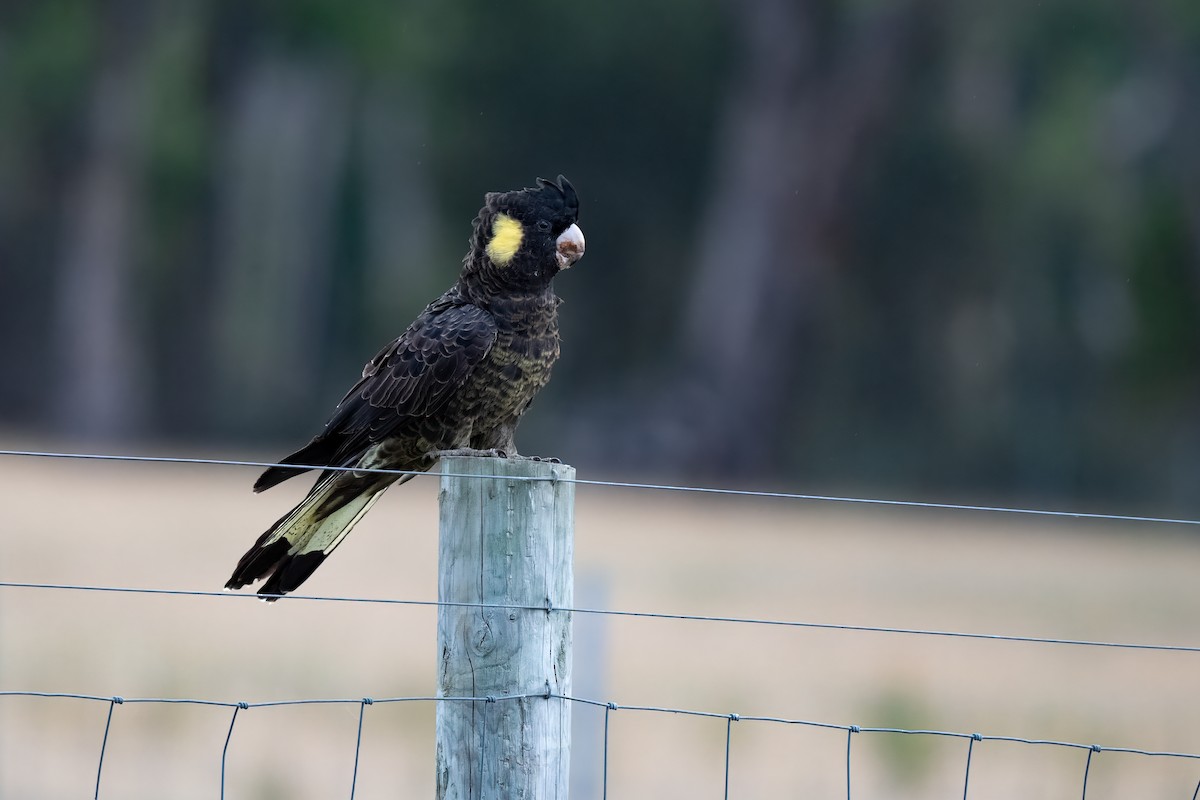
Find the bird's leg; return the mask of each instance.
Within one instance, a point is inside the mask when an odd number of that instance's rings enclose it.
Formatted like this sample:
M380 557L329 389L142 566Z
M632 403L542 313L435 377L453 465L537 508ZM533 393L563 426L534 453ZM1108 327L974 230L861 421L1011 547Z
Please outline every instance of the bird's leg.
M518 455L514 439L517 419L513 419L499 424L483 432L473 434L466 443L469 450L481 451L505 458L523 458Z
M490 455L517 460L526 460L553 463L561 463L560 459L518 454L515 442L515 433L519 419L519 415L492 427L479 435L472 435L469 441L470 447L461 450L447 451L453 455Z

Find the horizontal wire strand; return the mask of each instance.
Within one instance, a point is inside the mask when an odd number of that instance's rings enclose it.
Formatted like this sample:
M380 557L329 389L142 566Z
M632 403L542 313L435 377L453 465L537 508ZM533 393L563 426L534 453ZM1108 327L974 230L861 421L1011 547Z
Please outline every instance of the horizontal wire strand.
M479 702L492 703L518 700L551 699L603 708L609 711L628 711L679 715L728 721L769 723L844 731L848 733L913 735L1060 747L1109 753L1116 753L1156 757L1200 760L1200 753L1157 750L1123 746L1106 746L1061 740L947 731L932 729L913 729L849 725L775 716L735 714L674 707L630 704L626 705L538 690L524 693L488 696L403 696L370 699L372 705L417 702ZM287 706L320 705L363 705L364 697L340 698L312 698L257 702L225 701L191 698L120 698L80 693L2 690L0 697L61 698L124 704L136 703L211 706L246 710Z
M293 594L283 595L265 595L209 590L191 590L7 581L0 581L0 588L30 589L139 594L256 600L267 598L294 601L379 604L426 607L456 607L572 613L636 618L738 624L807 629L894 634L1026 643L1173 652L1200 653L1200 646L1186 645L1122 642L909 628L740 617L666 613L577 607L528 606L487 603Z
M791 492L739 489L572 478L523 476L505 476L509 480L529 482L550 481L592 486L761 498L783 499L818 502L1021 515L1061 518L1194 526L1200 526L1200 519L1178 518L980 505L795 493ZM264 461L181 457L15 450L0 450L0 456L200 465L308 470L413 476L436 474L428 471L293 464ZM488 476L448 473L445 477L480 478Z
M0 697L19 697L43 699L72 699L121 704L153 704L209 706L229 708L252 709L291 706L324 705L361 705L365 702L363 697L345 698L308 698L254 702L234 701L222 701L194 698L164 698L158 697L136 698L118 698L80 693L15 690L0 690ZM491 702L540 698L545 699L547 695L545 691L518 694L485 696L401 696L370 699L370 704L391 704L415 702ZM551 695L568 701L573 698Z

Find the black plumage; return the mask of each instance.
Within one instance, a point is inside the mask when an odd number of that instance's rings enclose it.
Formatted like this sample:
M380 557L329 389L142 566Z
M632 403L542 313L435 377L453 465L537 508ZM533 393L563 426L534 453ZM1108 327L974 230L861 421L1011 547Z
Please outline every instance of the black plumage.
M577 225L579 202L572 185L561 175L555 183L539 179L535 187L504 193L489 193L474 223L470 247L457 283L423 310L406 331L372 358L322 430L312 441L280 462L304 466L268 468L257 480L254 491L262 491L313 467L427 470L446 452L486 451L515 458L514 434L521 416L547 381L559 353L557 298L550 285L556 274L582 257L585 242ZM258 593L276 596L296 589L341 542L387 487L412 476L324 469L305 499L268 529L240 560L225 588L234 590L266 577Z

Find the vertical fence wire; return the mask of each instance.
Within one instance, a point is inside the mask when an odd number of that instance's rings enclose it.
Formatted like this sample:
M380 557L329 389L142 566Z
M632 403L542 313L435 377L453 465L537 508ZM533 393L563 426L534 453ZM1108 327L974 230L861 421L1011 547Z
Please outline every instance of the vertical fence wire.
M967 800L969 788L970 772L974 743L978 741L982 741L982 736L978 733L973 733L969 739L964 781L963 800Z
M362 738L363 722L366 706L374 704L374 700L369 697L364 697L361 702L358 723L352 780L350 795L350 800L354 800L356 788L357 775L360 757Z
M608 772L609 750L609 722L610 712L617 709L617 704L610 702L605 705L604 724L603 749L602 780L602 800L607 800L608 794Z
M110 699L110 703L107 715L98 764L94 796L94 800L98 800L99 796L101 777L109 733L110 729L115 705L124 703L123 697L115 696Z
M847 728L846 763L846 784L847 800L852 800L851 767L851 746L853 735L861 730L858 725L852 725Z
M234 707L229 727L222 751L220 774L220 799L224 800L225 796L227 754L233 730L238 714L239 710L250 708L246 702L238 702Z
M735 714L730 714L727 719L727 726L725 748L724 781L724 799L728 800L729 793L730 758L731 738L731 733L732 723L740 719L739 715Z
M1092 744L1088 750L1087 759L1085 765L1085 770L1083 778L1083 783L1081 800L1086 800L1089 774L1093 755L1100 752L1102 748L1098 745Z

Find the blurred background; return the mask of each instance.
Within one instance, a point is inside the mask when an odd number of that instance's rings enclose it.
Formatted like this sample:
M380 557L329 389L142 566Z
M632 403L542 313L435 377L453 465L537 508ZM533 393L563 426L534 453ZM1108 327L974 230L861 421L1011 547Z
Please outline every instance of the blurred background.
M1200 4L1192 0L740 0L613 0L607 3L278 0L5 0L0 3L0 433L5 447L272 459L308 441L370 357L455 279L482 195L565 173L580 191L588 256L560 280L563 357L520 431L521 451L561 457L583 477L1200 518ZM706 497L579 485L576 563L580 606L1195 646L1200 541L1191 528ZM578 694L615 702L1200 752L1195 655L577 616ZM5 589L0 594L0 689L225 700L424 695L435 687L434 611L429 608ZM307 488L300 482L252 497L254 469L11 458L0 459L0 580L216 590L247 545ZM229 746L230 797L343 797L351 776L357 706L244 711ZM104 769L105 797L213 797L228 709L126 704L115 709ZM436 477L392 491L305 589L319 595L429 599L436 596ZM93 791L106 704L4 697L0 703L0 799L79 797ZM720 797L725 721L615 714L610 769L614 797ZM731 797L845 797L844 733L738 724L732 742ZM365 717L358 798L432 794L433 707L374 705ZM960 797L965 742L865 736L855 742L855 797ZM974 751L971 798L1057 798L1078 792L1086 752L983 742ZM1195 764L1102 754L1091 765L1093 798L1192 796ZM576 710L575 798L599 797L601 715Z
M564 358L523 429L522 450L554 454L592 474L777 483L817 491L1033 503L1168 514L1200 514L1200 104L1200 5L1179 0L1138 3L781 0L734 3L617 0L601 8L551 3L250 2L9 0L0 12L0 419L6 430L121 444L153 440L283 452L311 437L367 359L455 278L482 194L565 172L582 194L588 259L561 280Z

